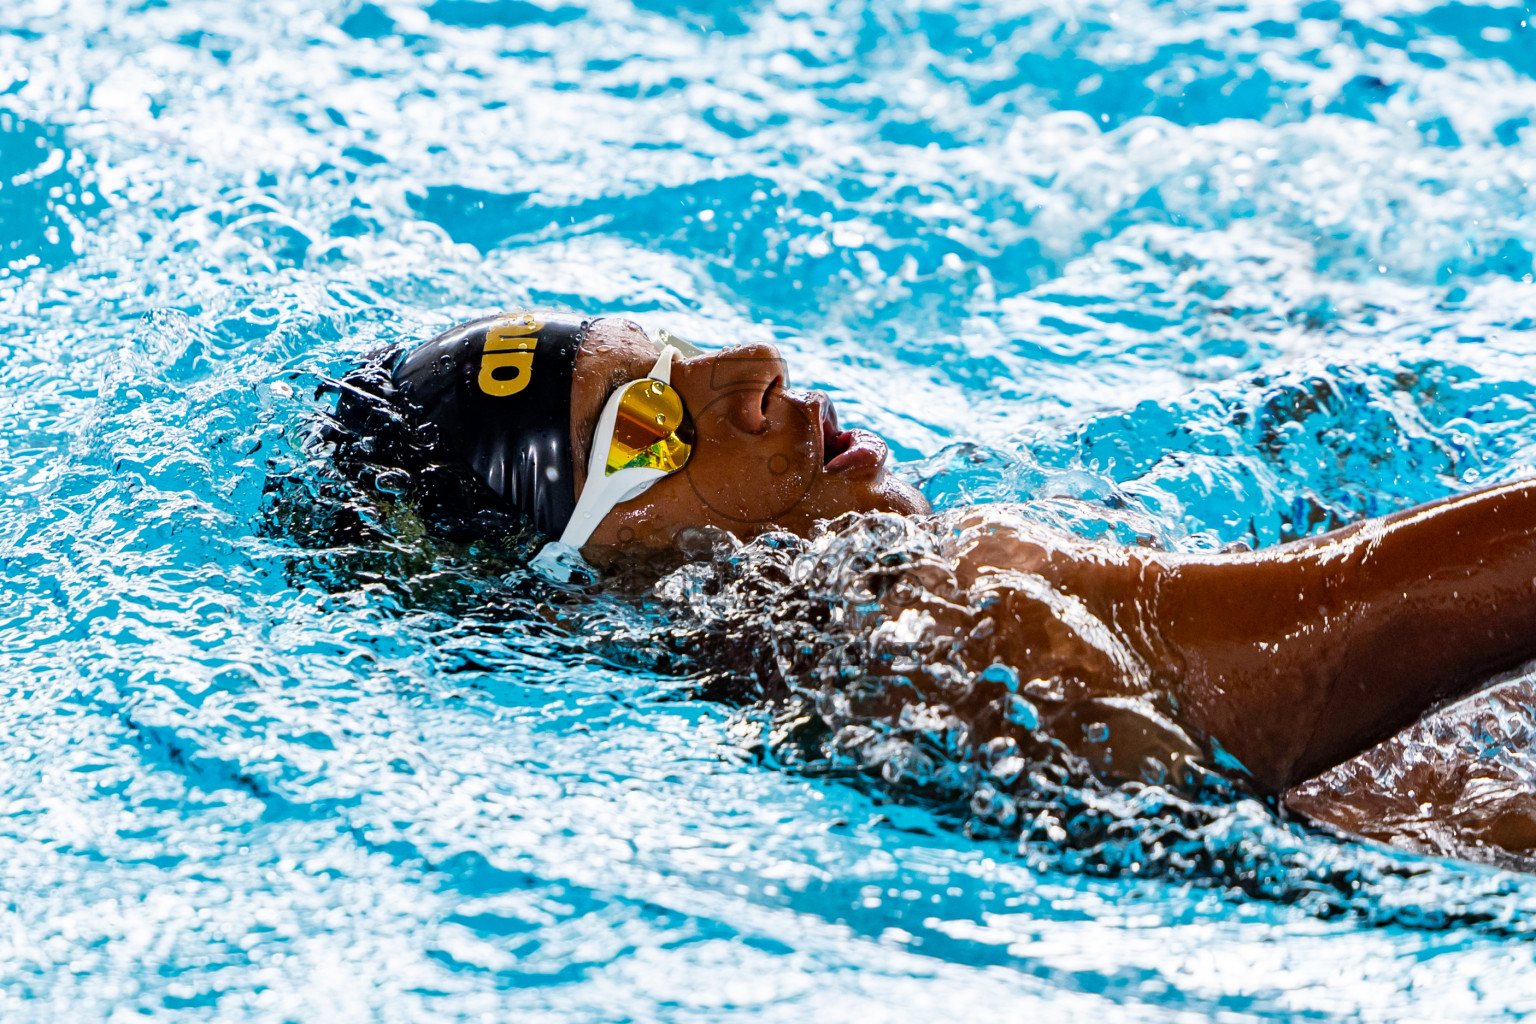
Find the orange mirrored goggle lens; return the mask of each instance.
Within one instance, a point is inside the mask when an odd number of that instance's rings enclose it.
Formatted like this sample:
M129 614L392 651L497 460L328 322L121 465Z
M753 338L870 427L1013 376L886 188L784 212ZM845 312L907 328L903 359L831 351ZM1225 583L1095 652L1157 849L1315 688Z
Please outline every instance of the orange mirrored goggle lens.
M613 436L610 442L606 462L606 474L611 475L624 469L639 467L657 469L670 473L682 469L690 456L694 439L693 424L677 392L668 384L649 377L626 384L621 397Z

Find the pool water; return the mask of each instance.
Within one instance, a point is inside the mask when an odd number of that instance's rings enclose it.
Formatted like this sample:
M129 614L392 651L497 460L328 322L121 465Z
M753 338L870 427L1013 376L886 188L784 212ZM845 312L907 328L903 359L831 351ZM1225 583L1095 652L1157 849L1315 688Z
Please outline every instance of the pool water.
M941 3L918 0L593 0L7 0L0 11L0 686L0 1020L304 1021L1506 1020L1536 1005L1529 926L1536 882L1450 842L1401 848L1332 837L1244 799L1213 804L1188 841L1212 852L1203 870L1107 870L1103 846L1020 843L867 772L819 773L745 740L759 712L691 689L688 668L616 642L657 628L654 606L543 589L508 561L396 532L345 546L293 519L296 493L324 512L323 478L305 444L320 384L380 345L518 303L617 311L706 344L769 340L854 423L876 428L939 507L1007 500L1067 529L1188 549L1273 542L1536 470L1535 37L1524 8L1429 2ZM1491 730L1457 732L1514 789L1536 790L1529 698L1516 695Z

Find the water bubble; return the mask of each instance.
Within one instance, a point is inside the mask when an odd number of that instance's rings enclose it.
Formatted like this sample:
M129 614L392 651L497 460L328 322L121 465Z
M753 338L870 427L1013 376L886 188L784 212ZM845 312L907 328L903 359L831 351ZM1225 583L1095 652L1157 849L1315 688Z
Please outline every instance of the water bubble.
M375 477L374 484L376 489L383 493L396 496L405 495L411 488L411 476L403 470L397 469L391 469L380 473Z
M981 786L974 793L971 800L971 810L979 818L990 820L1003 827L1011 825L1017 818L1017 804L1013 799L990 786Z

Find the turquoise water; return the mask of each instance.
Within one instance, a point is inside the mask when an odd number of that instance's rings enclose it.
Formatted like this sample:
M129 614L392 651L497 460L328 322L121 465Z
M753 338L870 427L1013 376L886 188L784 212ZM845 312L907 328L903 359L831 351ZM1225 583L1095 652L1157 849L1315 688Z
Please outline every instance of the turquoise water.
M1535 177L1536 39L1521 7L1315 2L948 5L902 1L536 5L525 0L8 0L0 12L0 571L0 1020L324 1021L1510 1019L1536 1003L1526 922L1536 903L1531 876L1324 836L1250 801L1214 804L1184 839L1210 855L1192 870L1109 871L1113 842L1027 843L876 771L819 772L750 741L760 711L698 695L690 668L647 646L662 612L606 593L551 593L500 558L432 545L404 531L340 547L288 513L325 506L321 471L303 448L317 385L370 349L509 304L620 311L702 342L776 341L804 384L830 389L846 422L880 429L938 505L1009 500L1067 528L1194 549L1273 541L1536 470ZM1156 814L1068 788L1051 814L1094 800L1142 840ZM1483 752L1515 766L1531 749Z

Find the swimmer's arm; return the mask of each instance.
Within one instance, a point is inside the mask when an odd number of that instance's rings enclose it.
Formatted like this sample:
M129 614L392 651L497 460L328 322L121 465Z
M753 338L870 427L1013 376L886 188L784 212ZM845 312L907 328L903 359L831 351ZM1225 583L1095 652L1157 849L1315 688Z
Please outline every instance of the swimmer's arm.
M1536 656L1536 482L1526 481L1453 498L1293 544L1244 555L1195 557L1151 556L1129 596L1137 606L1140 645L1170 687L1183 721L1215 741L1247 767L1262 788L1275 793L1339 763L1413 722L1434 703L1474 690L1493 673Z
M1260 789L1276 793L1349 758L1409 724L1438 702L1472 691L1493 673L1536 656L1536 481L1525 481L1448 499L1304 540L1251 553L1183 556L1085 543L982 512L963 524L958 583L967 588L995 567L1028 572L1075 597L1137 653L1179 724L1220 747L1249 770ZM996 656L1025 671L1039 660L1038 609L1012 599L996 606L997 634L970 652L981 664ZM1105 693L1123 682L1100 672Z

